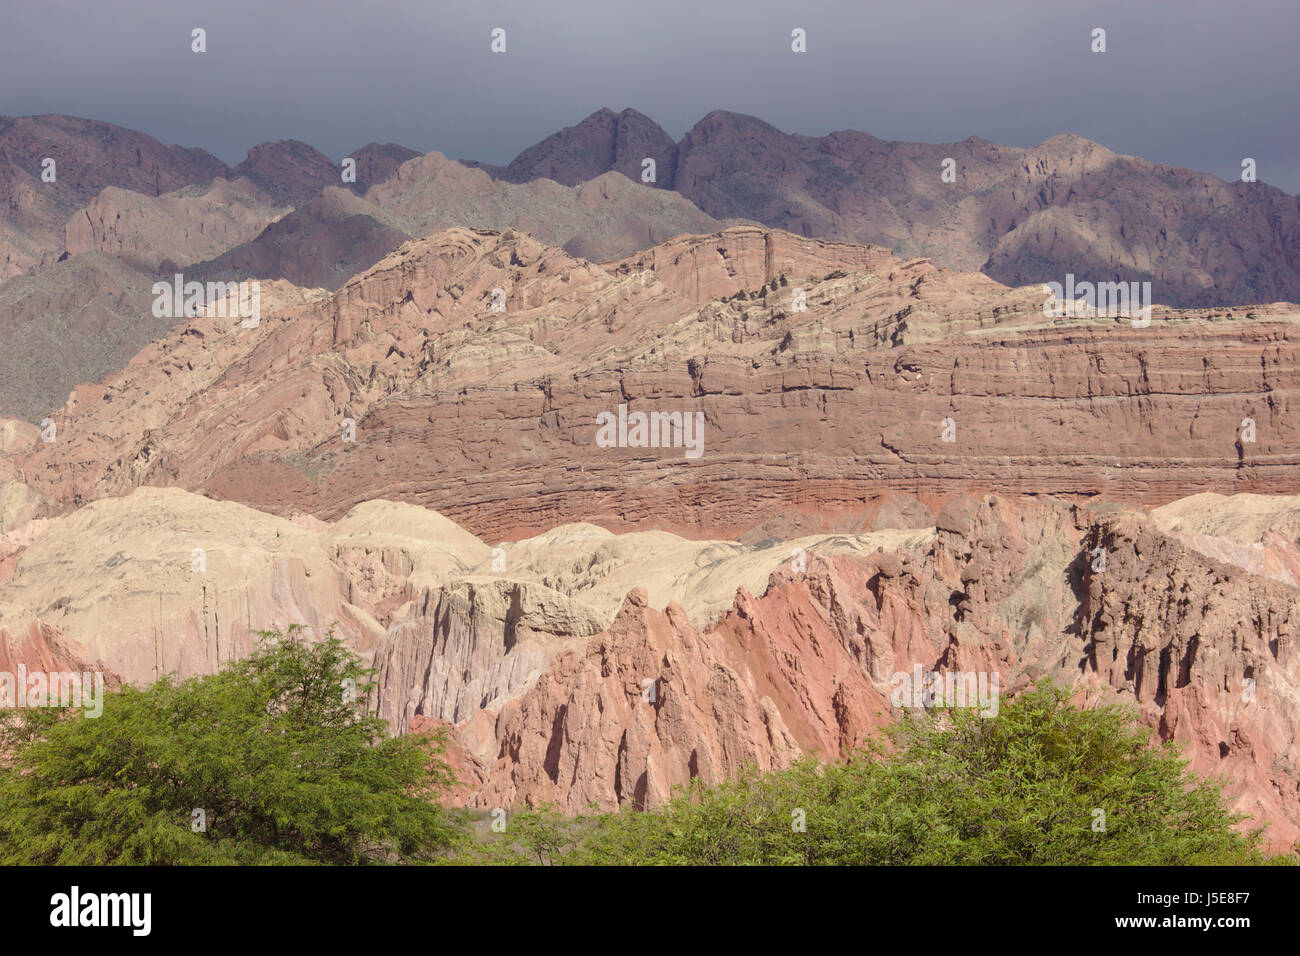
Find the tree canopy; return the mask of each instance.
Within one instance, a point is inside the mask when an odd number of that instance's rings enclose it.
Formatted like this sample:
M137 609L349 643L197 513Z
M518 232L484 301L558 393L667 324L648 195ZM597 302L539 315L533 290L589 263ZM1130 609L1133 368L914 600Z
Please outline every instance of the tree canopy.
M263 631L257 652L210 675L178 682L165 677L146 689L127 687L109 696L99 718L41 710L9 712L0 751L10 755L0 774L0 863L85 864L364 863L429 859L448 848L460 825L428 797L452 779L439 755L441 741L385 737L383 721L365 712L368 673L334 635L311 644L292 626L286 635Z

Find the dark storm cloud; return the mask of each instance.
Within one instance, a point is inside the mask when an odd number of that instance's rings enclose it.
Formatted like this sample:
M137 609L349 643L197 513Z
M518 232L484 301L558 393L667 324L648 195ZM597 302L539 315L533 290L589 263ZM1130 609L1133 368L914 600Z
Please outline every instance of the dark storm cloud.
M1257 159L1260 180L1300 192L1300 71L1294 46L1300 34L1300 4L1293 0L1126 0L1084 3L1071 0L909 0L897 3L748 0L456 0L223 0L219 2L0 0L0 114L65 113L116 122L170 142L204 147L234 164L254 142L286 138L308 141L336 159L369 141L393 141L458 157L505 163L522 148L601 107L637 107L677 137L711 108L754 114L784 130L815 135L852 127L886 139L944 142L975 135L1010 145L1033 145L1059 132L1074 132L1122 152L1236 179L1243 156ZM489 53L489 30L508 30L508 53ZM790 30L808 31L808 54L790 53ZM208 53L190 53L190 30L207 29ZM1089 52L1092 28L1107 29L1108 53Z

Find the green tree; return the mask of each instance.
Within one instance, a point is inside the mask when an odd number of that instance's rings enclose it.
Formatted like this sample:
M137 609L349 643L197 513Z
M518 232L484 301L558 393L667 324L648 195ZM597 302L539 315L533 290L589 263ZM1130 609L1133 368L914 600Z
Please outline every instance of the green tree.
M514 810L507 815L502 832L489 831L485 819L478 835L468 831L456 845L455 852L446 862L456 865L497 865L520 866L533 865L548 866L563 863L581 841L583 834L591 829L595 821L589 816L567 816L550 804L536 810Z
M316 644L305 641L297 627L287 633L263 632L256 652L212 675L176 682L166 677L147 689L128 687L107 696L101 717L36 710L8 713L0 751L8 756L0 770L0 864L264 864L417 862L433 859L453 843L462 823L431 800L453 779L444 760L441 736L386 738L384 721L364 712L370 674L332 633Z

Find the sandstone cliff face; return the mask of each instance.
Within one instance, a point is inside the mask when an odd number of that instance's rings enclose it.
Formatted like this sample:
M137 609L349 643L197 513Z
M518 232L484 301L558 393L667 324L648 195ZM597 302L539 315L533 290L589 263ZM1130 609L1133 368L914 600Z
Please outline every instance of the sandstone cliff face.
M692 541L658 531L616 535L590 525L569 526L494 548L434 512L394 502L365 502L333 524L305 515L287 519L171 489L141 489L126 497L105 499L53 520L37 519L0 537L0 661L61 670L103 670L116 681L205 673L253 649L259 629L301 624L313 640L332 628L377 669L372 706L394 729L448 726L461 778L457 796L470 806L655 806L694 776L716 783L748 764L774 769L807 754L831 760L866 742L901 713L895 693L898 676L936 670L1013 694L1042 676L1073 686L1080 701L1132 704L1158 735L1181 742L1199 774L1227 777L1230 800L1256 822L1268 822L1270 844L1282 850L1300 836L1300 665L1295 650L1300 618L1295 499L1248 496L1156 509L1079 505L1043 498L959 495L939 510L932 527L759 542Z
M576 812L593 802L604 808L656 805L695 775L712 784L736 773L746 762L764 769L785 766L805 753L832 760L863 743L895 718L890 686L897 671L911 674L915 666L997 674L1007 688L1024 674L1010 635L1003 629L954 620L952 590L936 572L966 557L964 547L951 552L940 537L925 547L860 557L811 555L804 571L790 564L773 573L764 594L757 598L741 588L731 609L714 624L699 631L675 602L659 613L648 607L645 591L632 591L608 630L588 641L584 650L561 653L531 689L501 709L495 725L496 753L484 745L481 717L462 728L462 744L481 761L480 784L470 803L477 806L538 805L552 802ZM1010 503L994 502L1004 524L1019 519Z
M517 703L508 704L496 722L500 749L476 802L488 806L557 804L573 813L593 803L608 809L626 801L642 807L660 804L675 785L686 784L693 774L712 780L737 771L749 761L766 770L796 758L800 747L774 707L747 690L743 676L695 632L676 604L663 613L647 611L644 591L633 591L611 629L580 652L569 651L559 657L530 693Z
M377 700L382 714L400 728L416 715L456 721L520 691L567 643L593 635L609 623L633 581L650 586L657 607L680 600L702 624L727 608L738 586L757 586L795 551L866 554L885 543L910 544L927 540L926 531L882 532L858 536L810 536L781 546L692 541L664 533L617 536L591 526L565 526L538 537L493 548L436 512L392 501L366 501L332 524L304 515L282 518L174 489L143 488L124 497L103 499L59 518L30 520L0 535L0 626L17 633L37 622L53 625L88 658L102 659L126 680L147 681L170 671L184 676L205 673L252 650L259 630L298 624L317 637L332 627L361 655L373 658L392 688Z
M147 490L129 498L100 502L50 524L17 555L14 571L0 593L0 627L17 631L37 621L55 626L90 659L98 659L128 680L144 683L169 672L185 677L214 671L221 663L248 654L256 644L258 630L298 622L319 636L333 621L348 621L355 645L363 649L380 627L351 611L337 574L312 533L284 519L269 519L234 504L208 502L180 492Z
M927 672L996 676L1002 693L1015 692L1041 676L1066 682L1085 703L1119 702L1134 706L1160 737L1181 742L1197 773L1226 779L1229 799L1256 823L1267 821L1269 845L1285 850L1300 836L1295 709L1300 682L1294 644L1300 592L1193 551L1138 513L1093 512L1060 504L994 497L960 499L945 509L929 547L860 557L813 555L803 573L788 566L774 573L762 597L740 590L733 608L714 624L698 631L675 603L660 613L647 607L645 592L633 591L607 630L558 654L532 686L501 706L491 722L484 712L458 726L470 806L556 805L575 811L586 807L655 806L694 775L716 783L749 762L763 769L784 766L804 753L831 759L862 743L900 713L892 700L894 675ZM1097 547L1106 555L1103 572L1093 572Z
M16 633L0 627L0 672L15 676L15 687L19 686L16 680L20 666L29 673L42 672L48 675L68 672L80 674L102 674L105 688L117 688L121 683L119 676L104 667L103 662L86 659L77 645L63 637L56 628L46 624L34 623Z
M544 671L556 654L569 646L581 646L585 639L601 630L607 619L597 611L537 585L493 579L473 579L422 594L389 629L374 658L379 685L378 714L396 728L406 727L416 715L453 723L466 721L485 708L497 709L504 700L518 695Z
M1088 670L1102 682L1137 702L1165 738L1183 742L1196 772L1227 777L1240 810L1276 820L1272 837L1284 846L1300 835L1300 748L1295 722L1300 715L1300 653L1300 594L1295 585L1283 585L1243 571L1240 566L1211 558L1146 524L1129 518L1104 522L1091 529L1085 546L1102 549L1107 557L1104 571L1094 573L1088 563L1086 600L1080 616ZM1294 541L1283 538L1277 543L1294 553ZM1162 584L1152 588L1152 576Z
M644 527L736 539L775 519L790 531L860 531L884 492L906 493L934 511L956 493L986 490L1160 503L1201 492L1290 492L1297 465L1295 306L1280 305L1235 312L1154 310L1150 327L1136 329L1128 319L1045 319L1039 288L1009 289L981 276L946 273L925 260L899 261L885 251L739 227L711 236L676 239L603 269L515 232L451 231L407 244L326 299L264 290L262 324L245 330L236 319L189 321L143 351L124 371L56 413L60 439L1 456L51 513L141 485L179 485L282 514L307 510L329 519L376 495L436 508L484 537L510 538L578 520L594 520L616 531ZM596 442L598 414L629 410L704 415L698 458L676 448L602 447ZM499 288L504 312L491 309Z

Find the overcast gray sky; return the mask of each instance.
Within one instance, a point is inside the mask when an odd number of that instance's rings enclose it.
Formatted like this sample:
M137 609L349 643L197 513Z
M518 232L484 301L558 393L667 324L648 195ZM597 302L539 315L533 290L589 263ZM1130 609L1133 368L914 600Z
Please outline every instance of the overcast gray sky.
M335 159L372 140L496 163L601 107L636 107L678 138L707 111L718 108L753 114L786 131L814 135L854 128L887 139L944 142L975 136L1024 147L1063 132L1077 133L1122 152L1236 179L1243 156L1256 158L1260 180L1300 193L1300 0L797 0L356 0L0 0L0 114L62 113L101 119L143 131L165 142L206 148L233 165L256 142L289 138L307 141ZM508 53L490 53L490 30L506 28ZM808 53L790 52L790 30L807 30ZM190 30L207 30L207 54L190 52ZM1092 28L1107 29L1107 53L1089 50Z

